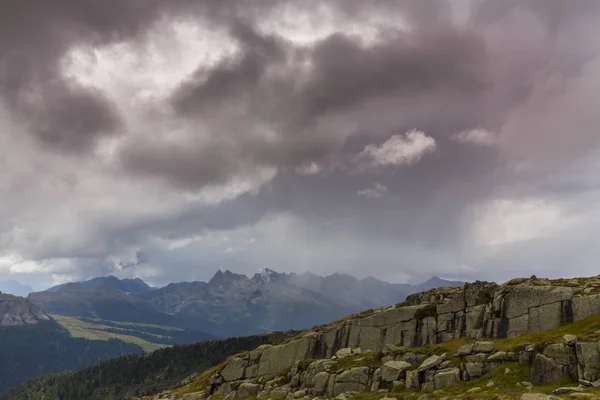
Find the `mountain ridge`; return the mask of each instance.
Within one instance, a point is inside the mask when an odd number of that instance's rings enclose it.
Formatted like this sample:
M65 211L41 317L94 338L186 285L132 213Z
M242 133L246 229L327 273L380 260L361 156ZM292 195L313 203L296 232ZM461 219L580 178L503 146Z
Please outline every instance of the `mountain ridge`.
M333 274L325 277L310 273L280 273L270 269L264 269L251 277L228 270L218 270L207 283L201 281L173 283L160 288L152 288L140 280L120 280L114 276L95 278L88 281L63 284L42 292L31 293L28 298L47 312L58 315L130 322L168 325L205 332L218 337L227 337L293 329L305 329L331 321L353 313L397 303L420 289L417 285L388 283L372 277L359 279L347 274ZM462 285L462 282L445 281L438 278L433 284L439 285L452 284ZM137 290L131 290L133 282Z

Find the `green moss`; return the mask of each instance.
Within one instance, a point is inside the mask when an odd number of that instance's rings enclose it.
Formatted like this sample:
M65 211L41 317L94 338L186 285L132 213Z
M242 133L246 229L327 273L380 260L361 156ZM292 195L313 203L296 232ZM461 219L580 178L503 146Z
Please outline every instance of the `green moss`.
M382 361L381 361L383 354L380 352L367 352L358 354L341 358L341 359L336 360L332 366L332 370L347 369L355 367L361 367L365 366L370 367L377 367L381 365Z
M415 311L415 318L418 319L422 319L428 317L435 317L437 314L437 306L435 303L431 303L419 308Z

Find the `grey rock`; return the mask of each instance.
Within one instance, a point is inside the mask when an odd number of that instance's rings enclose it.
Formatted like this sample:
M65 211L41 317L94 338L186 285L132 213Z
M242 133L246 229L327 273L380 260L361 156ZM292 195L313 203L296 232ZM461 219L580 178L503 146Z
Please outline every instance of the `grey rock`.
M205 391L198 391L200 392L188 393L184 394L182 397L183 400L202 400L206 398L207 396Z
M473 388L472 388L468 390L467 389L467 393L475 393L483 391L481 387L475 387Z
M563 395L564 394L568 394L576 392L582 392L585 390L579 387L561 387L556 389L552 392L555 394Z
M597 381L600 377L600 353L598 343L584 343L580 342L575 345L576 351L576 355L580 370L579 377L589 381Z
M387 382L391 382L405 377L405 370L412 367L412 365L406 362L402 361L389 361L381 366L381 379Z
M248 382L244 382L238 387L236 396L235 397L240 399L245 398L252 396L254 396L258 394L261 388L259 384L252 383Z
M351 348L342 348L344 349L339 349L335 354L338 358L342 358L350 356L353 354Z
M480 353L478 354L474 354L466 356L465 359L468 362L474 363L477 362L484 362L487 360L488 354Z
M476 353L491 353L495 350L495 346L494 342L490 341L477 341L475 344L473 351Z
M464 364L465 370L470 380L471 379L475 379L481 377L484 373L484 367L483 363L479 362L475 363L466 363Z
M439 390L457 384L460 380L460 368L446 368L448 369L438 370L434 376L434 380L435 388Z
M330 374L326 372L319 372L314 376L313 381L313 386L314 394L320 395L321 394L326 394L330 377Z
M399 392L403 391L406 387L406 384L404 380L398 380L400 381L396 381L392 382L392 392Z
M577 342L578 339L577 336L571 334L567 334L563 336L563 343L568 346L574 346Z
M410 370L406 372L406 389L419 389L420 387L420 381L419 374L417 370Z
M381 369L379 368L374 371L370 390L372 392L376 392L379 390L381 378Z
M521 395L520 400L561 400L561 398L560 397L539 393L525 393Z
M433 355L428 358L422 362L422 364L416 369L420 372L426 371L430 369L435 368L440 365L443 361L442 357L435 355Z
M343 372L336 377L336 382L353 382L362 384L366 385L369 379L369 367L355 367Z
M541 384L552 383L558 381L567 375L566 367L560 365L552 359L542 354L536 354L531 370L530 379L533 383Z
M422 392L431 393L435 390L435 386L433 382L427 382L423 384L421 390Z
M457 356L466 356L472 354L474 350L475 345L473 344L467 344L459 347L457 352Z
M345 393L352 392L366 392L366 385L361 383L355 382L336 382L334 386L334 396Z

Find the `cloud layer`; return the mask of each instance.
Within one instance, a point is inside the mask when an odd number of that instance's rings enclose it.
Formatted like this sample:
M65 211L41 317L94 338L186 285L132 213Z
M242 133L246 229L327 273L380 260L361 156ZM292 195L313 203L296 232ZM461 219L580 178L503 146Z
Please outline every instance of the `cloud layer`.
M218 267L250 272L267 267L282 271L347 272L399 281L422 279L433 274L466 279L503 279L530 273L551 275L592 273L597 250L592 242L598 221L600 136L598 115L600 71L600 3L594 0L554 1L341 1L213 1L56 0L50 6L41 0L28 0L10 5L0 18L0 273L38 286L110 273L142 277L157 285L173 280L205 279Z

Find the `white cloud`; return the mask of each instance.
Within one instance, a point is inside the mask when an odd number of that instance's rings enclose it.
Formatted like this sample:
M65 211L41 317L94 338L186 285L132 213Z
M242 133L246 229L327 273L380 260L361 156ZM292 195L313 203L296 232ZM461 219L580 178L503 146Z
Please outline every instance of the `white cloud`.
M482 146L491 147L496 145L498 140L496 135L494 133L482 128L477 128L475 129L465 130L452 135L451 139L457 142L465 144L472 144Z
M577 218L569 215L560 205L549 200L531 198L533 199L496 199L482 206L477 207L473 210L474 220L472 235L474 240L477 244L489 247L512 244L538 239L549 238L559 234L579 222Z
M373 166L411 165L417 162L424 156L436 150L436 143L434 139L421 131L412 129L403 135L401 134L393 135L386 141L379 146L374 144L367 145L359 155L359 159L366 159Z
M387 187L378 183L376 183L373 187L358 191L356 195L361 196L370 199L374 199L383 197L389 191Z
M296 168L296 172L303 175L315 175L321 172L321 167L315 162L313 161L308 164L302 165Z

